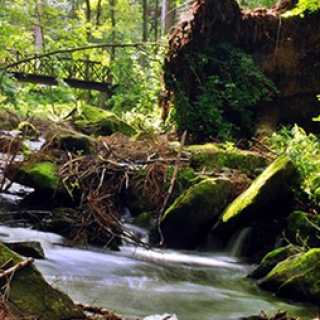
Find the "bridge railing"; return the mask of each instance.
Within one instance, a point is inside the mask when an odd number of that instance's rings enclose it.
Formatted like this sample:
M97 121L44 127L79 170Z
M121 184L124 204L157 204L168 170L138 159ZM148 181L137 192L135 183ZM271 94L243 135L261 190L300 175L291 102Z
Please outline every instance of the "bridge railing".
M25 58L18 54L13 57L12 56L5 61L5 65L13 65L6 69L7 72L29 76L40 76L44 77L57 78L59 77L64 79L88 82L109 83L111 78L110 68L98 62L85 59L78 59L76 60L69 57L61 56L29 57Z

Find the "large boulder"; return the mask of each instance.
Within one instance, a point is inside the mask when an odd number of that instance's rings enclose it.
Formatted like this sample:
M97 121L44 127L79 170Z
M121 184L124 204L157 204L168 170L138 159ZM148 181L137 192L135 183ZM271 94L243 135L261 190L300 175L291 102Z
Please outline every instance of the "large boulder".
M241 150L233 147L229 148L220 144L209 143L202 145L194 145L184 148L188 151L192 153L191 160L191 166L195 169L200 171L205 170L209 171L213 170L226 168L239 170L241 172L246 174L251 173L267 166L268 164L267 160L259 154L253 152Z
M213 223L218 219L220 214L226 205L232 189L232 183L226 179L210 179L208 178L192 186L179 196L175 201L168 209L165 213L161 223L161 229L163 233L166 245L173 248L186 249L194 249L202 242Z
M77 319L84 319L85 317L83 313L73 302L67 295L51 287L44 279L40 272L32 265L29 265L14 273L12 278L10 281L10 290L6 291L7 304L12 314L18 316L39 316L41 320L54 320ZM0 265L5 266L4 269L7 269L23 261L21 257L7 248L7 247L0 242ZM5 280L3 277L1 280L3 284ZM6 286L1 289L5 290Z
M110 135L116 132L120 132L126 135L135 135L137 132L133 127L123 121L113 113L109 111L100 108L89 106L85 106L82 111L80 116L77 117L74 122L75 125L86 132L90 133L94 133L98 135Z
M89 136L70 129L60 128L55 128L46 134L46 138L47 142L44 147L46 148L62 150L75 153L88 154L94 153L97 148L94 139Z
M35 189L41 191L52 191L54 192L62 190L62 186L59 182L58 173L58 167L55 163L48 161L45 161L37 163L21 163L15 164L10 167L8 177L13 181L18 183Z
M291 213L287 219L286 235L290 242L303 246L308 246L309 248L320 247L320 216L315 214L311 214L300 211L295 211Z
M285 212L292 199L292 188L297 177L297 171L291 160L285 155L278 158L260 175L255 179L251 186L231 203L223 213L218 223L214 226L213 231L223 239L229 239L232 234L238 229L251 224L252 222L260 219L266 217L271 219L279 216L281 212Z
M279 296L291 299L303 301L312 302L319 304L320 302L320 248L314 248L305 253L301 253L294 255L279 263L258 283L260 287L274 292Z
M265 255L258 267L252 271L249 275L249 277L258 279L264 277L279 263L283 261L289 257L297 253L294 247L289 245L290 246L282 247L278 248L272 251Z

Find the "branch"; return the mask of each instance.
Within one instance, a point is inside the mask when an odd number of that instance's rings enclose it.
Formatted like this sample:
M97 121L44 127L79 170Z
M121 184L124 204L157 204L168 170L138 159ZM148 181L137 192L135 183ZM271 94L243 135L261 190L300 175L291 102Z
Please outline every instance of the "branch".
M34 262L33 258L28 258L28 259L23 261L8 269L0 272L0 279L4 278L8 278L11 274L13 274L18 271L30 265Z
M187 130L185 130L182 135L178 154L177 156L174 170L173 175L170 182L170 186L167 194L159 213L159 217L157 221L157 226L159 234L161 239L160 240L159 246L162 246L164 242L164 238L160 227L161 218L164 213L169 200L174 190L175 183L178 177L179 171L179 167L182 154L187 134Z
M80 302L75 302L75 305L84 311L99 315L106 316L110 317L110 319L115 320L125 320L125 318L110 311L105 308L97 307L88 304L78 303Z
M134 48L138 48L146 46L153 46L160 45L159 41L152 43L125 43L121 44L113 43L109 43L93 45L81 47L69 49L60 49L55 51L49 52L42 54L35 55L31 57L27 58L5 66L0 68L0 71L5 71L8 69L16 66L36 59L43 58L58 54L71 53L79 51L90 50L90 49L109 48L127 48L129 47Z

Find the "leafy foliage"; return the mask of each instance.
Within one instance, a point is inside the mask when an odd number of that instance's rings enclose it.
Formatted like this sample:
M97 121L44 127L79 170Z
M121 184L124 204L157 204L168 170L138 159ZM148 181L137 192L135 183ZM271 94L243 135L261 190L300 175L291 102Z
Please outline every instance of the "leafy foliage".
M200 91L197 95L194 103L190 103L180 83L176 83L175 103L173 117L177 124L180 130L186 129L197 138L207 137L212 135L221 138L225 138L229 139L236 136L241 131L244 133L251 133L253 126L253 106L262 101L270 101L272 96L277 90L273 82L268 79L255 64L250 56L228 43L225 43L214 48L209 48L204 52L200 52L196 55L189 55L186 62L190 64L190 67L200 85Z
M298 4L297 5L293 10L287 12L282 16L286 17L299 16L297 15L303 16L306 14L308 14L318 10L320 10L320 1L318 0L299 0Z
M308 134L301 128L296 125L291 129L293 130L283 129L272 136L273 149L283 152L284 150L291 158L294 162L300 174L301 186L301 190L308 194L309 198L317 204L317 206L320 206L320 139L312 133Z
M82 0L72 1L68 0L60 1L26 1L20 0L10 1L0 0L0 66L7 64L6 59L15 59L18 54L21 59L33 54L80 47L84 47L101 43L134 43L141 42L143 25L142 20L142 6L140 1L133 2L129 0L118 0L111 6L109 1L91 1L87 2ZM76 51L64 58L82 59L100 62L111 69L111 76L115 89L112 96L108 96L105 104L100 103L101 97L99 92L89 92L77 90L69 87L63 82L62 76L58 75L58 86L50 87L18 83L10 75L0 74L0 101L3 107L22 116L42 116L46 114L51 118L56 119L61 118L76 106L76 100L93 105L99 105L114 110L118 115L127 114L129 110L133 116L138 113L145 115L154 114L161 85L161 67L164 48L149 47L138 48L96 49ZM35 46L35 25L42 29L43 46ZM51 56L54 65L55 71L59 72L59 60ZM152 33L154 29L149 21L149 38L154 37ZM66 112L61 112L61 107L66 107ZM116 21L111 21L114 13ZM155 4L149 4L150 9ZM88 11L88 2L91 7Z
M239 0L239 4L244 7L248 8L253 9L260 7L268 8L275 4L279 0Z
M120 114L135 110L143 115L151 114L155 111L158 101L159 94L162 86L161 79L163 58L164 54L164 47L160 47L156 55L150 51L155 49L151 47L148 52L141 53L135 49L126 49L126 51L118 55L112 69L113 76L115 77L117 85L114 95L108 100L107 105L113 111ZM143 63L141 63L141 59L145 59ZM145 55L153 58L149 59Z

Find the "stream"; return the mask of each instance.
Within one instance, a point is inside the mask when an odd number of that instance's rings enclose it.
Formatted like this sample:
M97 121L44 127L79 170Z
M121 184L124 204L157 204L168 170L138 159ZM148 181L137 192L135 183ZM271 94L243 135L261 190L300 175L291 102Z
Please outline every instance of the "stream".
M272 295L259 289L254 282L246 277L253 267L225 254L203 253L156 250L146 250L141 248L123 247L121 252L102 252L96 248L82 249L65 247L63 238L55 234L40 232L24 228L11 228L1 226L0 231L0 241L27 240L36 240L42 242L47 258L43 260L36 260L36 265L43 273L45 277L50 283L66 292L76 301L107 307L115 312L126 316L130 319L140 316L169 313L176 314L179 320L218 320L238 319L243 316L259 314L262 310L268 314L274 313L279 309L288 311L290 315L300 316L304 319L310 319L316 315L316 307L283 302Z
M254 267L227 253L217 253L207 252L203 253L166 250L147 250L142 248L128 247L122 247L120 252L103 251L99 248L91 247L85 250L67 247L65 239L58 235L46 232L41 232L25 228L12 228L0 225L0 240L5 242L30 240L39 241L43 246L46 256L46 260L36 260L35 264L50 284L64 291L75 301L101 306L132 319L157 314L176 314L179 320L225 320L238 319L245 316L256 315L263 311L268 314L273 314L279 309L288 311L290 315L299 316L303 319L310 319L316 317L318 309L314 306L302 305L281 301L270 293L260 290L254 281L246 277ZM1 211L16 206L23 196L33 190L14 183L10 188L11 194L0 194ZM228 252L238 251L239 241L234 242ZM31 144L32 149L38 149L41 144L35 146ZM143 230L135 230L143 234ZM246 235L242 234L239 239Z

